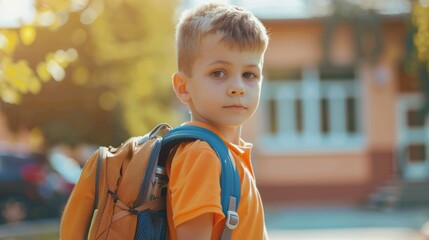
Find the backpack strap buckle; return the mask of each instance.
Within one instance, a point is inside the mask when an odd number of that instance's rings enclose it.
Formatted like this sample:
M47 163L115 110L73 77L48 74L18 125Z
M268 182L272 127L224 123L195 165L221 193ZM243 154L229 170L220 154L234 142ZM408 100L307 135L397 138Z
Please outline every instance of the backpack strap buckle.
M229 229L233 230L233 229L237 228L239 221L239 216L237 212L229 210L228 212L227 210L227 216L226 225Z
M130 214L138 215L139 211L137 209L133 208L129 208L128 211Z

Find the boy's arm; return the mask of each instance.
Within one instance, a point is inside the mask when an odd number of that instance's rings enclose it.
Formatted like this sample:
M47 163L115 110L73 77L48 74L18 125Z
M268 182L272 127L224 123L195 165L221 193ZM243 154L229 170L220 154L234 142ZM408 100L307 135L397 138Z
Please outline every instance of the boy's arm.
M207 240L211 239L212 232L213 228L213 213L205 213L195 218L181 224L177 227L176 231L178 240L202 240L207 239Z

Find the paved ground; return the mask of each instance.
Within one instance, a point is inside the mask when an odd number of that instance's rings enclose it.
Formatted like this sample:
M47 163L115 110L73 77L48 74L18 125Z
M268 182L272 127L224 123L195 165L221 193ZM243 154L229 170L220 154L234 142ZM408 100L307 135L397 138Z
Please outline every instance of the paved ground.
M59 223L59 219L47 219L45 220L41 220L25 222L0 225L0 240L57 240L58 238Z
M273 230L269 231L269 235L271 240L342 240L427 240L424 236L418 232L414 230L405 228L352 228L350 229L344 229L300 230Z
M348 206L316 206L296 207L266 206L266 222L269 234L272 240L286 239L301 240L397 240L419 240L428 239L420 232L425 222L429 220L429 207L421 207L380 211Z
M425 238L421 230L425 222L429 220L429 206L425 207L402 209L383 211L368 210L356 207L346 206L320 206L290 207L266 205L266 223L271 240L380 240L429 240L429 238ZM57 239L59 220L56 219L11 225L6 225L0 226L0 239L12 239L16 240L27 239L41 239L46 240ZM47 236L40 238L34 238L34 236ZM429 224L427 231L429 237Z

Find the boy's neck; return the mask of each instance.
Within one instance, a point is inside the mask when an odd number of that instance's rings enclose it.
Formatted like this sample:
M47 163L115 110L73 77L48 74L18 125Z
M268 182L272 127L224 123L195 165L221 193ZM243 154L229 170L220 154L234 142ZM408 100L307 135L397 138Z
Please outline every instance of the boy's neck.
M241 134L242 126L234 127L218 126L202 121L195 120L191 120L195 122L200 122L208 125L216 129L221 135L222 133L222 137L229 142L236 145L240 145Z
M240 145L241 133L242 128L241 126L239 127L233 127L230 129L226 129L222 131L221 129L221 131L224 137L231 143L236 145Z

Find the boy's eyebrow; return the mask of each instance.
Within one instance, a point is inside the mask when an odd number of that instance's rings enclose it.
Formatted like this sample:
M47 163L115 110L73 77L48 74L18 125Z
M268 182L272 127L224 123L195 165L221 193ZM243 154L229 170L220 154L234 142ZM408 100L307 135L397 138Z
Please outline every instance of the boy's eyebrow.
M224 60L219 60L215 61L207 65L208 66L214 65L217 64L221 64L232 65L232 63ZM260 67L260 64L248 64L250 65L246 65L246 67L256 67L256 68Z
M207 66L210 66L218 64L232 65L232 63L224 60L217 60L213 62L208 64Z

